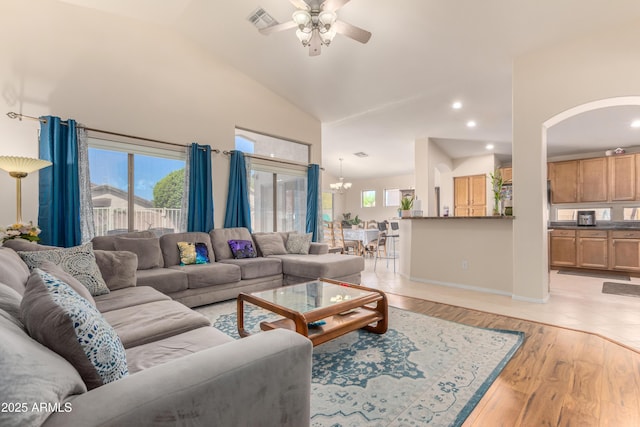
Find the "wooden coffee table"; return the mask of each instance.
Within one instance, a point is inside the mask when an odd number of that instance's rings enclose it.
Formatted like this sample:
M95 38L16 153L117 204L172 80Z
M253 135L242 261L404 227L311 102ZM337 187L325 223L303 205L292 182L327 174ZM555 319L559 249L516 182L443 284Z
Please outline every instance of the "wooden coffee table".
M379 334L386 333L388 324L388 305L386 295L382 291L353 284L326 279L320 279L315 281L263 291L251 293L241 293L237 299L237 313L238 333L243 337L250 335L245 329L244 320L245 303L253 304L284 317L271 321L263 321L260 325L262 330L282 328L293 330L309 338L315 346L360 328Z

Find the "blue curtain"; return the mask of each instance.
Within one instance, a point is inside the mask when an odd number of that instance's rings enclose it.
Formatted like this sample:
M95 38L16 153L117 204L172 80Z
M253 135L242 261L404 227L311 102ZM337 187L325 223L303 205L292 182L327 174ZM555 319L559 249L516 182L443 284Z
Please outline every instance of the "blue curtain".
M41 128L39 146L40 158L53 162L51 167L41 170L39 174L39 205L38 224L42 231L40 236L42 244L65 247L69 247L81 244L80 208L80 202L78 172L78 153L76 123L73 119L63 122L59 117L45 116L41 118Z
M224 228L239 227L246 227L251 232L250 206L249 203L249 189L247 181L247 177L245 159L243 152L236 150L231 151L229 181Z
M193 231L208 232L214 228L214 211L212 183L211 147L208 145L200 145L192 142L190 149L189 164L189 183L188 206L187 231Z
M316 164L311 164L308 169L307 180L307 201L306 224L306 233L312 233L312 241L317 242L319 238L318 222L319 210L319 187L320 167Z

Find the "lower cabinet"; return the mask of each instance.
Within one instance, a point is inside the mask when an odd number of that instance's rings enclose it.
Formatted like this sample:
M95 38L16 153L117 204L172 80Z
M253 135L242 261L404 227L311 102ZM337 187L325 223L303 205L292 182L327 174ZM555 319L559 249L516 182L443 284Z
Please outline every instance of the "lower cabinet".
M608 257L608 235L606 230L577 230L577 266L585 268L605 269L609 268Z
M576 230L552 230L550 237L550 265L553 267L574 267L577 265L576 250Z
M616 270L621 270L635 272L640 272L640 231L612 231L609 245L609 249L611 256L609 267Z

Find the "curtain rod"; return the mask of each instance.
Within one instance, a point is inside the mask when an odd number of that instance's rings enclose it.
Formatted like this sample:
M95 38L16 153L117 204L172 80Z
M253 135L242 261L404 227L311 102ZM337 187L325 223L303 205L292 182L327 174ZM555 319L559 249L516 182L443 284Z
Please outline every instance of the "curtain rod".
M109 135L118 136L135 139L152 142L184 148L188 147L186 145L170 142L154 139L127 134L120 133L98 129L86 127L87 126L78 126L86 130ZM46 124L46 119L42 119L35 117L13 112L8 112L7 116L12 119L19 119L20 121L24 118L41 122ZM212 149L212 151L216 153L220 153L220 149ZM67 121L62 121L62 125L67 125Z
M297 166L305 167L309 167L312 165L290 161L289 161L281 159L277 159L265 156L258 155L252 154L244 153L245 157L255 158L257 159L286 164ZM232 153L228 151L224 151L223 154L227 155ZM322 167L319 168L324 171L325 169Z

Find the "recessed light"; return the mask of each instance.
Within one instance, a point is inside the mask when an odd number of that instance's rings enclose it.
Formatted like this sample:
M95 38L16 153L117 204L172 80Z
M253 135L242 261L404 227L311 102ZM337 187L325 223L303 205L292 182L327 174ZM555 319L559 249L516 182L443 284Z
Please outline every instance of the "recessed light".
M455 109L461 109L462 107L462 103L459 101L455 101L454 103L453 101L452 108Z
M494 145L492 144L488 144L484 147L488 150L490 150L494 149Z
M637 119L633 121L632 122L630 126L633 128L640 128L640 119Z
M473 128L477 126L477 123L473 120L471 120L466 123L466 127Z

